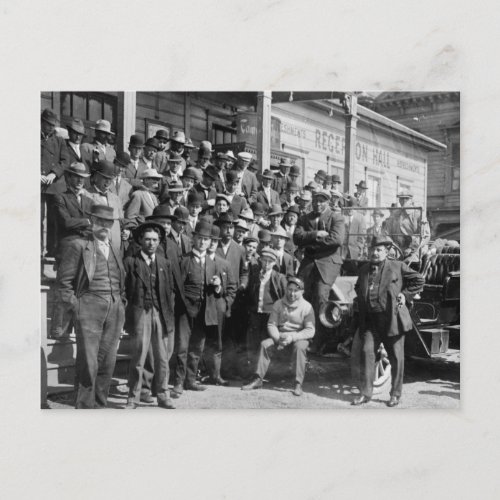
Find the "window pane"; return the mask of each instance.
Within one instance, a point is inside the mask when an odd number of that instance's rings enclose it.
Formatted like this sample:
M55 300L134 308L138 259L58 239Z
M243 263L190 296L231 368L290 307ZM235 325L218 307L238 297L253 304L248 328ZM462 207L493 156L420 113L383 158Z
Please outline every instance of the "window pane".
M96 97L90 97L89 102L89 120L94 122L98 120L102 119L102 104L100 100L95 98Z
M71 115L75 118L79 118L83 120L87 120L86 111L86 99L80 95L76 94L73 94L73 115Z
M113 128L114 117L113 114L113 107L110 103L106 102L104 102L104 110L103 117L104 119L109 121L112 125L112 130Z
M215 133L215 144L222 144L224 140L223 133L221 130L217 130L216 128Z
M61 96L61 113L62 115L71 116L71 94L69 93L62 93Z

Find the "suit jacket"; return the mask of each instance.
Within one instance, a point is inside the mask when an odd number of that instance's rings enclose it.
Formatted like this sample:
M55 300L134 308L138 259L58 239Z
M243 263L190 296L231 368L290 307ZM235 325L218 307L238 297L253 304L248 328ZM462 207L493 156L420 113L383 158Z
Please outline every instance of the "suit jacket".
M167 161L168 157L168 152L166 151L158 151L154 156L152 162L152 166L156 169L159 174L164 175L168 169L168 165Z
M93 184L87 191L89 197L93 200L95 204L104 204L113 208L115 220L111 229L110 241L116 252L119 253L121 244L121 226L124 220L124 215L121 201L116 194L109 192L106 194L105 199L98 191Z
M244 301L250 311L257 312L259 295L259 290L261 282L260 273L261 270L259 265L250 265L249 270L248 281L245 287ZM269 291L274 302L275 302L285 296L287 284L286 277L282 274L273 269L271 275L269 282L270 286Z
M216 255L217 255L228 262L237 285L238 288L241 283L245 282L247 278L248 272L245 265L246 256L245 253L245 249L239 245L233 240L231 240L226 256L220 244L216 251Z
M96 244L93 237L83 239L76 239L69 242L58 269L57 277L59 294L62 302L68 306L75 307L79 298L88 290L89 284L92 280L95 272L97 256L96 255ZM120 270L120 291L124 302L126 302L125 291L125 271L119 253L114 250L113 245L110 245L110 256L113 252Z
M411 302L413 295L422 290L425 280L419 273L413 270L405 262L386 260L382 265L377 301L385 311L386 319L386 330L379 333L391 336L397 336L412 329L412 322L407 306L398 307L397 300L398 293L404 293L407 303ZM360 332L366 331L367 326L368 301L370 262L361 267L355 289L357 296L359 312L359 324Z
M279 194L275 190L271 189L270 192L270 198L268 199L262 187L259 187L256 196L256 201L262 203L264 210L267 215L272 204L281 204Z
M310 212L303 215L299 218L293 237L293 241L300 249L304 249L304 257L301 263L302 267L313 260L324 282L328 284L332 284L338 272L331 264L342 264L341 248L344 241L345 229L344 219L340 214L333 212L327 207L319 217L317 227L316 222L317 217L314 212ZM329 233L327 237L317 237L318 230L325 230Z
M366 238L362 235L366 234L366 224L362 214L355 213L352 217L352 222L346 222L345 241L343 247L343 257L357 260L362 257Z
M214 206L217 193L214 187L212 187L207 191L205 191L202 187L200 183L199 183L195 185L189 190L190 194L191 192L195 192L203 194L205 200L202 205L202 211L208 210L210 208ZM214 200L214 203L210 204L207 204L208 200Z
M97 162L94 161L94 151L98 144L94 141L93 143L84 143L80 145L81 156L83 161L91 172L94 172L95 166L98 161L106 160L109 161L114 162L116 156L116 152L113 146L106 144L104 153L99 147L99 156Z
M283 176L280 172L275 174L275 179L274 179L271 187L274 190L281 196L284 192L286 188L286 186L289 180L288 176Z
M229 264L226 260L215 254L213 255L214 259L220 266L223 271L223 277L225 272L227 279L225 286L226 291L225 295L217 299L217 308L219 313L224 317L230 317L232 305L235 299L237 288L237 284ZM219 327L223 326L223 322L220 322ZM221 328L220 329L220 333L222 333Z
M154 209L158 204L158 200L155 194L150 192L144 188L136 190L132 193L129 201L125 208L125 218L131 225L136 226L140 225L145 221L145 217L152 215Z
M258 181L254 173L247 170L246 169L243 173L241 187L243 193L249 204L256 201L257 193L259 185Z
M115 183L111 184L110 191L118 196L121 201L123 208L127 204L130 199L131 194L132 190L132 186L131 185L126 178L120 178L118 182L118 188Z
M285 251L282 258L281 265L277 262L274 267L277 271L285 276L294 276L295 274L294 264L294 260L292 256Z
M140 176L148 168L147 164L141 156L138 161L138 168L136 169L133 162L131 161L125 170L122 174L123 177L127 179L130 184L135 188L142 186L142 180Z
M213 260L207 254L205 257L205 285L202 298L199 294L190 294L185 288L186 309L189 317L194 318L202 311L203 304L205 304L204 319L206 326L213 326L218 325L218 299L223 298L231 302L234 298L235 290L232 286L228 286L228 279L227 268L217 259ZM194 254L190 251L182 260L180 264L182 278L184 283L188 275L190 262L194 259ZM214 286L209 283L214 276L218 276L221 281L221 290L217 293Z
M66 192L55 196L54 202L58 227L58 235L60 239L59 246L72 239L80 238L89 236L91 232L90 211L94 201L83 193L81 197L81 207L76 196L72 191L68 190Z
M171 240L177 249L178 259L186 255L191 251L192 247L192 243L190 238L184 233L180 234L181 244L180 248L172 233L168 233L170 234L166 238Z
M144 300L149 280L147 265L143 259L139 249L134 256L127 257L124 262L124 266L126 274L125 283L125 290L128 303L126 312L127 316L127 324L130 332L135 332L142 327L141 321L144 308ZM157 253L155 257L155 263L157 267L158 298L160 309L160 313L166 327L166 334L174 331L174 280L170 262L161 255Z
M53 133L45 138L41 135L41 175L47 175L52 172L56 175L56 179L48 186L41 184L41 192L48 194L56 194L66 192L66 185L63 173L69 164L69 154L64 140Z

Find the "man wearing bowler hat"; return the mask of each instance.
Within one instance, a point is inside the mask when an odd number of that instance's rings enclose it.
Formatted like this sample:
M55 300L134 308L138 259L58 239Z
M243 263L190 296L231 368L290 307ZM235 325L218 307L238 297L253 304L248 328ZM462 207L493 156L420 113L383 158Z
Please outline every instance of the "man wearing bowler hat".
M141 174L143 185L132 193L131 198L125 210L125 218L134 226L142 224L147 216L151 215L154 209L158 204L158 197L162 176L153 169L152 168L145 171Z
M280 201L279 193L271 187L273 181L275 177L271 170L266 170L262 173L261 182L261 186L257 189L256 201L262 204L266 213L268 212L271 206L282 203Z
M95 204L108 206L114 209L114 219L109 238L116 252L119 254L122 240L122 227L124 223L124 216L121 199L110 190L117 176L117 170L115 164L106 160L102 160L96 164L91 186L87 191L89 197L93 200Z
M158 142L158 149L154 156L153 161L152 167L159 173L163 175L168 168L167 163L168 156L169 152L167 149L167 145L169 140L169 135L167 130L163 129L158 129L154 137Z
M422 290L425 281L423 277L403 262L386 259L393 240L386 236L374 236L370 246L370 262L361 267L355 287L359 312L359 332L361 344L360 358L360 378L359 382L360 396L355 398L352 404L359 405L369 402L373 393L373 381L375 377L375 361L377 351L381 341L388 354L391 367L391 387L389 407L398 406L401 397L404 369L404 344L405 334L412 329L412 321L407 306L412 300L414 295Z
M136 188L142 185L141 176L144 171L148 169L147 164L143 157L144 142L143 137L139 134L134 134L130 136L128 148L130 155L130 162L123 174L123 175L134 188Z
M334 212L329 208L330 194L325 191L317 191L313 197L312 211L301 216L298 221L293 238L294 242L303 253L303 258L297 275L305 282L304 296L313 306L316 316L316 333L312 351L317 353L322 349L327 333L320 323L318 315L320 308L328 299L331 288L340 272L342 261L341 251L345 236L345 225L343 216Z
M81 156L83 161L87 166L92 174L99 162L105 160L111 162L115 161L116 153L114 148L110 143L110 138L116 134L111 131L111 125L109 121L102 119L101 120L97 120L94 127L90 127L94 132L94 141L91 143L85 143L81 145Z
M303 392L302 386L306 370L307 348L315 333L315 317L312 305L303 298L304 282L297 277L289 276L287 280L285 296L274 303L266 325L268 337L260 342L260 349L254 378L249 384L242 386L242 390L250 390L262 387L264 378L270 365L271 357L279 350L292 350L292 358L295 369L295 384L293 392L294 396L301 396Z
M110 231L115 221L113 208L105 205L96 205L91 206L90 218L92 225L92 237L72 240L68 245L60 264L57 279L61 302L73 311L77 344L75 385L77 409L89 409L106 407L110 384L116 360L117 348L125 317L125 273L119 253L115 251L110 241Z
M225 297L231 292L227 290L227 274L218 261L207 257L207 250L211 243L212 237L211 224L203 220L198 222L193 235L193 249L181 260L181 271L184 287L184 294L186 301L186 312L181 315L179 322L179 342L177 350L177 364L175 376L175 383L172 395L179 397L184 389L196 391L201 391L207 388L195 382L199 361L203 353L207 327L217 327L219 318L217 303L217 299Z
M178 249L178 257L184 256L190 252L192 247L191 239L186 235L186 226L189 222L189 212L187 208L182 206L180 206L175 209L174 214L175 217L172 223L172 229L167 237L169 238L174 242Z
M44 109L41 115L41 229L41 251L43 254L43 227L45 215L47 215L46 229L47 231L47 243L46 248L48 256L53 256L56 250L57 241L56 233L57 229L54 202L54 195L65 192L66 188L63 174L69 163L69 155L64 139L56 135L54 131L59 117L50 109Z
M152 361L158 406L167 409L175 408L171 400L168 387L169 371L169 360L173 352L174 344L174 280L170 262L157 251L165 235L163 226L151 220L137 227L134 232L134 237L140 246L140 250L125 259L124 264L126 274L125 289L128 302L127 307L127 330L133 335L134 343L128 381L129 393L126 408L135 409L140 401L145 363L150 349L152 353Z

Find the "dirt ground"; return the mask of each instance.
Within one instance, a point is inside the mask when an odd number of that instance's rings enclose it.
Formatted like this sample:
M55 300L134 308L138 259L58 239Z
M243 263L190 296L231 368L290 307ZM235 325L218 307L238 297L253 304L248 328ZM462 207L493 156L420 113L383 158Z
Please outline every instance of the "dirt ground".
M303 396L297 397L292 394L293 386L293 377L286 363L278 363L270 370L262 389L250 391L241 391L242 381L230 380L230 387L207 386L208 390L201 392L185 391L181 397L174 400L177 409L276 409L280 408L305 409L358 409L350 404L357 390L351 383L349 359L335 358L312 358L308 363ZM446 364L430 361L416 361L408 360L406 364L405 381L400 405L395 408L388 408L385 403L389 398L389 384L385 385L379 394L375 394L371 402L361 408L392 410L407 408L425 408L458 409L460 405L460 386L459 363ZM127 400L127 385L119 385L111 389L108 405L109 409L123 409ZM73 394L63 394L49 398L49 407L55 409L72 408ZM155 404L141 404L138 409L160 410Z

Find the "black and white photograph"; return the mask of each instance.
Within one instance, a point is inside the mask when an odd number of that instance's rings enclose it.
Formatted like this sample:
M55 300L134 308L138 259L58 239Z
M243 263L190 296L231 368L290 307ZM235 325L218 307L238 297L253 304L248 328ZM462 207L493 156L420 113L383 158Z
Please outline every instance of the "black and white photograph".
M40 223L42 327L41 406L47 409L278 409L282 408L337 409L357 408L456 409L460 407L460 91L309 91L209 92L125 91L107 92L41 91L41 218Z

